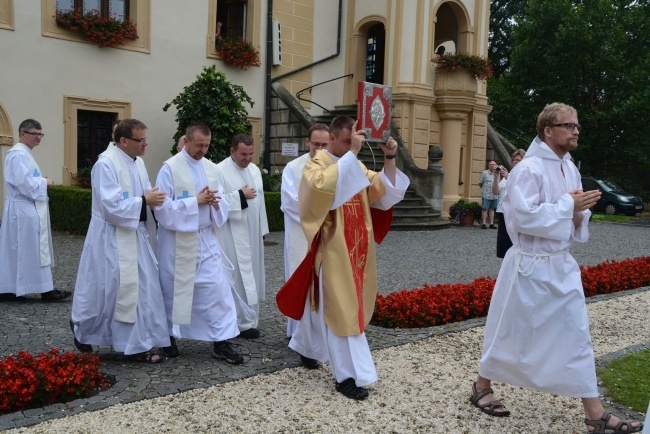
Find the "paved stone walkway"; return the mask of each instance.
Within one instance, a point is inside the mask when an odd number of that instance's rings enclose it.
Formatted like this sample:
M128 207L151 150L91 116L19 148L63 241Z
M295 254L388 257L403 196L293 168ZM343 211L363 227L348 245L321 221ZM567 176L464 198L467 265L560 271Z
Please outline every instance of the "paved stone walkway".
M275 308L274 297L283 280L283 233L272 233L266 238L267 301L262 305L260 323L262 338L250 341L239 339L234 340L248 356L245 365L232 366L211 357L209 343L184 340L178 341L182 356L158 365L134 364L105 346L99 350L104 372L117 376L117 382L114 387L94 397L0 416L0 430L34 424L46 420L103 408L119 403L126 403L209 386L268 372L298 366L298 357L288 349L285 334L286 321ZM380 292L384 294L429 283L468 282L479 276L496 276L501 261L494 256L496 230L481 230L477 225L472 228L453 228L431 232L391 232L378 250L378 267ZM72 336L68 326L71 303L43 303L35 296L25 303L0 303L0 357L22 350L37 353L55 347L73 352ZM591 241L585 245L577 245L572 251L580 264L591 265L605 261L650 255L650 231L647 227L596 223L591 225ZM55 288L73 290L84 237L54 233L55 260L54 279ZM484 323L482 318L459 323L424 329L393 330L370 327L367 334L372 350L403 344L430 336L473 327Z

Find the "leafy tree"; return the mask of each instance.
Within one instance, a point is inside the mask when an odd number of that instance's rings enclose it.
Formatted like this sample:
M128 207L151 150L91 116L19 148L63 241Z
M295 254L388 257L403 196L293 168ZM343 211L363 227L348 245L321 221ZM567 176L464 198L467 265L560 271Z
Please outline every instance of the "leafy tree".
M208 125L212 132L211 145L205 157L214 162L221 161L229 155L230 143L235 134L245 132L250 133L251 125L247 118L247 111L243 103L247 103L252 107L254 102L248 95L241 86L230 83L222 72L217 72L215 66L205 67L202 72L193 83L188 86L169 103L164 106L162 110L167 111L173 103L177 108L176 118L178 128L173 138L174 142L170 151L172 155L176 153L175 147L179 139L184 135L185 131L190 124L200 122Z
M493 0L491 4L490 13L488 56L492 63L495 80L508 70L513 46L512 32L523 15L524 8L528 0Z
M582 172L618 179L627 186L639 185L638 177L647 177L650 172L650 107L647 103L650 93L650 0L530 0L512 33L514 44L509 70L487 87L490 101L494 108L491 116L494 124L507 126L516 135L533 137L536 117L545 104L556 101L568 103L577 109L582 128L578 149L571 154L582 163Z

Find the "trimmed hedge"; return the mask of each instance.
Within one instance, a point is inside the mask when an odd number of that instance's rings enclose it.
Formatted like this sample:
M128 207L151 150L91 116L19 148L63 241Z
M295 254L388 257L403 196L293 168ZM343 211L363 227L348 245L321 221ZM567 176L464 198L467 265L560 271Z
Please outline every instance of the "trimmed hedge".
M48 190L51 226L53 230L65 231L74 234L85 235L89 226L91 216L92 194L92 190L88 188L72 187L56 185Z
M267 218L270 232L284 231L284 217L282 212L280 208L281 206L281 192L264 192L265 202L266 204Z
M92 194L92 189L57 185L48 190L51 225L53 230L65 231L74 234L85 235L89 226L91 216ZM280 192L265 192L265 198L269 228L270 231L283 231L284 227L283 214L280 209Z

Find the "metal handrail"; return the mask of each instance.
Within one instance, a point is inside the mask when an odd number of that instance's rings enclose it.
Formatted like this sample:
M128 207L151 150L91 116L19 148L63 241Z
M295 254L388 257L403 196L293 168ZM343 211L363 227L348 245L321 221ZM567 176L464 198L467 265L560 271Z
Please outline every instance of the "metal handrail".
M296 92L295 97L300 101L304 101L313 104L322 109L331 115L335 115L330 110L326 108L312 100L307 99L302 97L302 92L309 91L311 95L312 89L318 86L337 80L348 77L355 76L351 73L345 75L324 81L305 88L300 90Z
M490 122L490 123L492 126L500 129L507 132L513 136L517 139L527 143L527 139L524 138L515 133L516 132L511 131L504 127L493 123L494 122Z

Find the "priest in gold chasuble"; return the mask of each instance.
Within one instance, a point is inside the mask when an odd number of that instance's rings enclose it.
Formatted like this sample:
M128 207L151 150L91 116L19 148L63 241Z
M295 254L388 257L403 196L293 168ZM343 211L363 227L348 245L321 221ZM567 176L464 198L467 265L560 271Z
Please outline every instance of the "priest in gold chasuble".
M363 130L356 130L356 123L346 115L334 119L330 127L330 142L326 150L317 152L314 158L305 164L299 192L299 205L301 224L310 248L304 261L278 293L277 302L282 312L299 320L296 331L288 346L303 356L330 364L336 381L336 390L352 399L365 399L369 393L362 387L376 382L377 375L364 332L373 314L377 289L375 243L382 240L390 226L393 206L403 198L409 179L394 166L397 144L391 137L381 147L384 153L384 169L379 173L368 170L356 157L366 137Z

